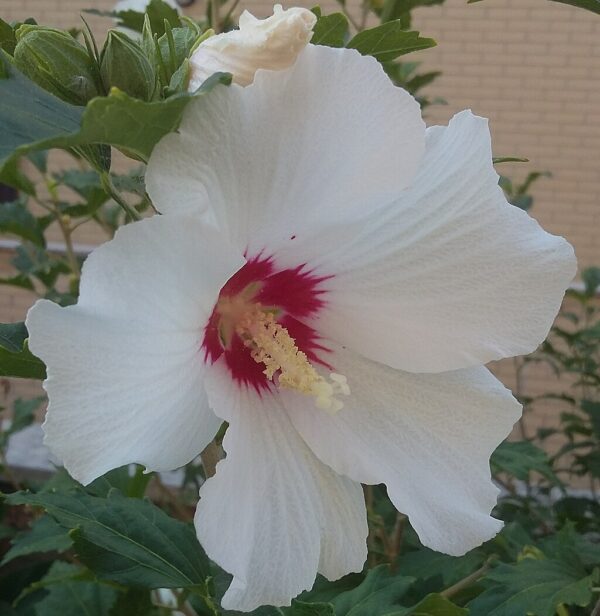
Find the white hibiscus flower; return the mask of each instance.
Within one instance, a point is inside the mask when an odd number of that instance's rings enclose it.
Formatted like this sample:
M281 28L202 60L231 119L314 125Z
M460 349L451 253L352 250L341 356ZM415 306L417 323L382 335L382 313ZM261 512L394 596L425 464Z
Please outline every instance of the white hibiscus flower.
M202 488L196 519L197 535L210 557L234 576L222 606L247 611L263 604L283 605L312 584L318 571L331 580L364 567L367 527L361 484L385 483L394 505L407 514L425 546L459 555L495 535L502 523L490 516L498 492L490 480L489 457L520 415L520 405L483 365L486 361L533 351L546 335L576 268L572 248L564 239L546 234L530 216L506 202L493 169L487 121L468 112L457 114L447 127L424 128L418 104L404 91L392 85L377 62L354 51L308 45L291 68L282 72L258 71L252 86L220 86L188 106L180 130L158 144L148 165L147 186L156 207L164 214L122 228L113 240L94 251L84 265L79 304L64 308L42 299L30 311L27 319L31 349L47 363L50 404L45 424L46 442L76 479L86 484L110 469L133 461L160 472L189 462L211 441L223 420L230 423L223 443L227 456Z

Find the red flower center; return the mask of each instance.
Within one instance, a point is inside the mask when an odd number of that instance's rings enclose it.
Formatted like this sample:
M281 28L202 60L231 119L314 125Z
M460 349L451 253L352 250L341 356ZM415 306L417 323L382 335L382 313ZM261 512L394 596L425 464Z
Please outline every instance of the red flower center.
M214 362L223 355L233 379L241 385L250 386L259 391L268 388L271 382L265 373L265 366L253 357L252 350L236 326L245 315L258 309L267 313L288 333L298 348L310 362L330 367L320 356L330 351L319 343L320 337L314 329L304 323L303 319L315 316L324 305L323 296L325 292L321 285L328 277L320 277L307 270L304 264L295 268L277 269L272 258L266 258L259 255L248 260L246 264L228 280L222 289L205 329L203 345L206 361Z

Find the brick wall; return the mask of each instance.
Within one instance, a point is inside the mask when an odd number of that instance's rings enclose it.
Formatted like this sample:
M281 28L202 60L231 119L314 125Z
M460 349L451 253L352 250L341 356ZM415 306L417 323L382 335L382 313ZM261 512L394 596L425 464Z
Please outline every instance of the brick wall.
M520 178L532 169L552 171L553 178L541 180L535 189L536 203L533 214L550 231L567 237L574 244L581 266L600 264L600 175L598 170L600 155L600 17L579 9L545 0L490 0L470 5L464 0L447 0L443 6L420 9L415 12L415 27L438 41L438 47L415 55L428 70L442 70L444 75L429 88L431 93L445 98L449 105L430 108L427 113L429 123L445 123L458 110L469 107L476 113L490 118L496 155L515 155L530 158L529 165L503 165L500 171ZM111 0L0 0L0 17L9 21L34 16L42 23L62 27L77 26L80 8L112 8ZM16 293L0 288L0 321L21 319L31 299L26 293ZM549 371L539 368L529 373L528 382L533 390L540 391L560 386ZM502 362L493 368L508 385L513 385L512 363ZM261 0L244 4L259 16L269 14L271 5ZM102 37L111 20L90 16L91 27ZM538 411L536 422L551 423L555 415L552 405ZM205 9L200 1L187 10L188 15L200 17ZM87 243L102 239L83 229L78 240ZM12 395L33 391L21 383L13 386ZM0 270L4 272L11 256L3 252L0 256ZM325 12L337 10L334 1L321 3ZM65 157L55 156L55 167L64 164ZM311 7L313 1L297 2Z

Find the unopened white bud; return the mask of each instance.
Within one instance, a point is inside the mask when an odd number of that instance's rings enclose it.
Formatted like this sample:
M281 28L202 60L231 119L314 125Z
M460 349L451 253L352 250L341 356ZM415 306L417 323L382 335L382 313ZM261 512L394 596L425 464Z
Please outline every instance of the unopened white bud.
M208 77L217 72L226 72L231 74L235 83L245 86L251 84L258 69L281 70L291 66L312 37L312 30L316 22L316 16L309 10L297 7L284 10L281 5L275 5L273 15L265 19L258 19L245 10L239 18L239 29L211 37L202 42L193 53L190 60L191 70L189 85L189 91L195 91Z

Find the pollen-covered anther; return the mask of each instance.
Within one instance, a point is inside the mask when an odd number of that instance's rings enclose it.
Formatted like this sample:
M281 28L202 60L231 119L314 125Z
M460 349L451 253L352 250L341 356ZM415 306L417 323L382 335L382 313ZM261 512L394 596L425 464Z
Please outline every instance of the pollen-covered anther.
M343 408L343 402L335 396L351 394L345 376L331 372L329 381L317 373L305 353L300 350L286 328L278 323L271 312L257 304L242 317L235 330L250 350L252 358L258 363L264 364L265 368L263 372L269 380L274 380L275 375L278 375L277 383L280 387L294 390L314 397L316 406L331 413L335 413Z

